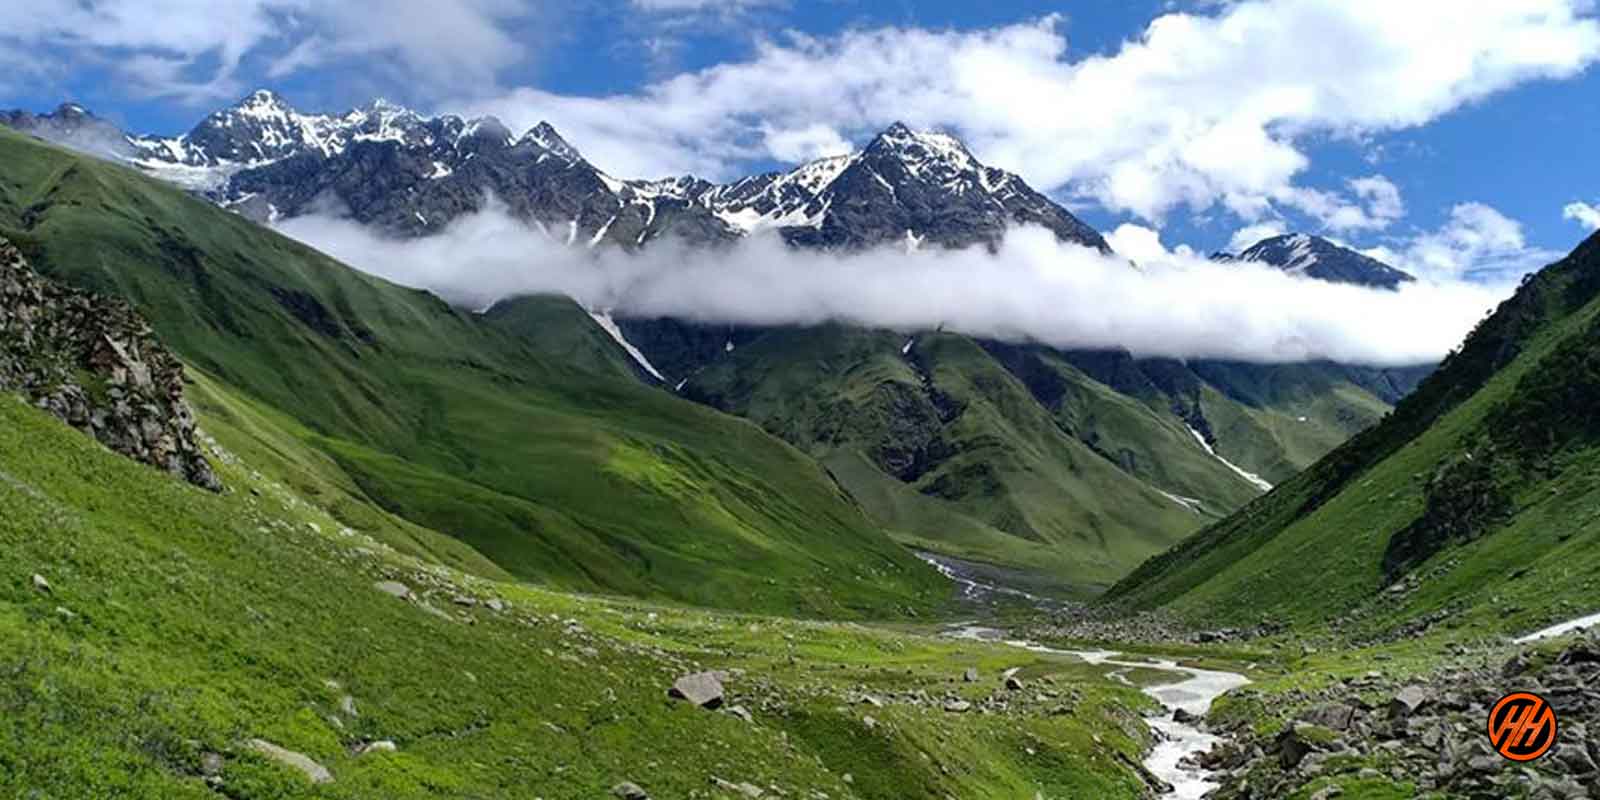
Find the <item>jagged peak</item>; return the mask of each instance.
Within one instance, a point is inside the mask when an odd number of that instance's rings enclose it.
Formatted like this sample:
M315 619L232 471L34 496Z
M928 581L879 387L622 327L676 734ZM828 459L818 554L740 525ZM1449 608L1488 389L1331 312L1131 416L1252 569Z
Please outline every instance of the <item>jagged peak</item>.
M508 145L512 143L514 138L509 128L495 116L489 115L474 118L466 122L457 138L458 143L461 139L472 138L502 142Z
M526 132L522 138L526 141L530 141L560 157L575 161L582 160L582 156L577 149L571 146L549 122L542 121Z
M878 138L903 138L916 136L916 132L912 128L902 121L895 121L878 134Z
M282 96L271 89L259 88L235 103L234 108L248 108L265 107L288 108L289 104Z
M1345 245L1315 234L1293 232L1266 237L1237 254L1213 260L1261 263L1271 265L1291 274L1303 274L1329 281L1392 287L1414 280L1413 276Z
M889 156L908 163L925 164L931 162L942 163L955 170L981 172L987 168L976 159L959 138L943 132L914 130L903 122L895 122L878 134L863 152L868 155Z

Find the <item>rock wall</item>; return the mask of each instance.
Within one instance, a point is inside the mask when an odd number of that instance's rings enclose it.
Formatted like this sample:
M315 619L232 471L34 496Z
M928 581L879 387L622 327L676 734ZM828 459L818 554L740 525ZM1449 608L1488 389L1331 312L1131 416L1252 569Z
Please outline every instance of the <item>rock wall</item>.
M19 250L0 238L0 390L21 392L28 400L115 451L216 492L223 487L196 442L195 420L183 394L183 368L179 361L157 342L146 322L127 304L61 286L34 273Z

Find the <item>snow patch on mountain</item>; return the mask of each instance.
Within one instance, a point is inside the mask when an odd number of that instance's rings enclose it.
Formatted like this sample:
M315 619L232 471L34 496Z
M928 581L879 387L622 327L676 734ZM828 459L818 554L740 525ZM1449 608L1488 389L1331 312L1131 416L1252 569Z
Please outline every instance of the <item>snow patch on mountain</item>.
M641 368L661 382L666 383L667 379L660 373L642 352L627 339L609 312L589 310L589 315ZM677 385L681 388L682 382Z
M1273 485L1254 473L1248 471L1231 462L1219 454L1205 438L1203 434L1192 426L1188 426L1189 432L1204 450L1208 454L1245 480L1264 492L1273 490Z

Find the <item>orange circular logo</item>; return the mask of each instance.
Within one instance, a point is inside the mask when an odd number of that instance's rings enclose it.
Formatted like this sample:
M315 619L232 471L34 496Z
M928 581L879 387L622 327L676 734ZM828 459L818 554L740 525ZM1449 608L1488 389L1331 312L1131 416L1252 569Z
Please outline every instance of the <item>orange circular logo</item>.
M1490 711L1488 721L1488 733L1491 744L1505 758L1520 762L1532 761L1545 754L1553 745L1557 736L1557 720L1553 709L1544 698L1530 692L1515 692L1500 699Z

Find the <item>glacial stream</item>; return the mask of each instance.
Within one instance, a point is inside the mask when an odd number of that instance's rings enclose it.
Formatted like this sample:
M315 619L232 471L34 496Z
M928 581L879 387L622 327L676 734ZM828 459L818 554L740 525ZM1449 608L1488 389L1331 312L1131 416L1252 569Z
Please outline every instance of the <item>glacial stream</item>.
M1033 652L1072 656L1092 664L1165 670L1188 676L1177 682L1146 687L1142 690L1162 704L1164 711L1145 718L1146 724L1160 734L1159 740L1143 762L1147 770L1173 787L1172 791L1161 796L1181 800L1197 800L1217 785L1210 771L1180 765L1185 757L1207 751L1219 742L1219 737L1209 734L1190 724L1177 722L1171 716L1178 708L1197 716L1205 714L1214 698L1250 682L1241 674L1187 667L1170 660L1129 661L1119 659L1120 653L1113 651L1076 651L1053 648L1026 641L1005 639L1003 631L979 626L965 626L948 633L952 637L997 642Z
M1117 651L1079 651L1059 649L1025 641L1008 639L1003 631L978 625L965 625L947 632L950 637L1000 643L1032 652L1071 656L1091 664L1116 666L1127 669L1142 668L1163 670L1187 676L1177 681L1143 688L1144 692L1162 704L1163 712L1145 718L1145 723L1159 734L1157 743L1143 762L1146 769L1173 787L1171 791L1160 796L1177 800L1197 800L1218 786L1211 771L1180 765L1185 758L1211 749L1221 740L1191 724L1177 722L1171 716L1178 708L1198 717L1205 714L1216 697L1250 682L1245 676L1235 673L1182 666L1171 660L1123 660ZM1026 594L979 582L968 576L960 575L950 561L923 555L924 559L963 587L964 593ZM1114 672L1113 677L1126 682L1125 678Z

